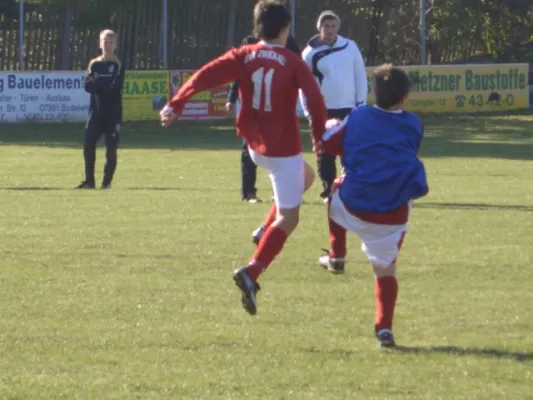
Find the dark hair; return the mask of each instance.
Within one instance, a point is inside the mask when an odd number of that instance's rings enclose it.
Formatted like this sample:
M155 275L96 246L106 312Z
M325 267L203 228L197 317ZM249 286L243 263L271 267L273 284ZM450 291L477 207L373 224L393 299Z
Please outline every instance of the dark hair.
M269 40L277 39L280 35L282 30L290 25L291 21L291 14L281 2L273 0L260 0L256 5L254 9L254 35L260 39Z
M411 88L411 81L406 72L401 69L390 64L383 64L375 69L374 73L375 77L375 89L376 103L380 108L389 109L403 100L408 94Z

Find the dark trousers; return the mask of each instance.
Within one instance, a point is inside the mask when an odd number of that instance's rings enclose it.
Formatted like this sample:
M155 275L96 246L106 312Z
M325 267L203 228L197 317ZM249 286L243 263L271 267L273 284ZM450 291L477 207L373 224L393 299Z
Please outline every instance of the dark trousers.
M332 186L334 181L337 176L336 161L336 157L326 153L321 153L317 158L318 175L322 182L324 191L319 195L323 198L326 198L330 196ZM342 109L328 109L328 119L337 118L342 120L352 112L353 108L344 108Z
M256 182L256 175L257 167L251 158L246 141L243 144L241 155L241 172L242 180L241 193L241 197L243 200L251 197L255 197L257 190L255 186Z
M85 181L95 183L95 172L96 150L97 143L101 136L105 134L106 157L106 161L104 169L104 175L103 184L110 184L113 178L117 164L117 151L119 143L119 135L120 125L115 123L104 123L97 121L90 120L87 124L85 132L84 145L85 173Z

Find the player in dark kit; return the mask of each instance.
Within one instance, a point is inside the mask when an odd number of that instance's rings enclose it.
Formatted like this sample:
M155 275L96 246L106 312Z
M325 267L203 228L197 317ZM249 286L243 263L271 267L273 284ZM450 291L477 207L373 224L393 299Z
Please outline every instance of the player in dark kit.
M242 106L237 118L237 133L248 145L251 158L255 164L268 171L274 194L274 203L268 215L269 222L248 265L234 271L234 280L241 292L241 302L247 312L253 315L257 312L256 297L259 287L257 280L282 250L287 239L299 223L299 210L304 192L309 186L309 170L314 175L310 166L306 164L303 158L299 121L295 112L299 88L305 93L313 120L313 137L317 153L327 118L327 111L318 85L309 68L300 57L285 48L290 26L291 15L282 3L274 1L259 1L254 10L254 22L256 34L262 40L256 44L233 49L205 65L190 78L161 112L161 124L166 127L173 123L190 98L197 93L238 79Z
M97 140L105 134L106 156L106 161L101 189L109 189L116 169L117 161L117 150L119 142L120 128L122 121L122 92L125 71L118 59L114 54L116 47L117 36L112 30L103 30L100 35L100 47L102 51L102 56L93 59L89 64L85 81L85 89L90 95L90 105L89 116L86 126L84 142L85 180L76 189L95 189L95 172L96 150Z
M256 175L257 167L251 159L248 149L248 145L243 140L243 145L241 155L241 175L242 179L241 190L241 199L250 203L254 203L261 202L257 196L257 190L255 186L256 182ZM235 81L231 87L228 96L226 105L226 109L229 113L235 110L238 97L238 81ZM285 47L290 50L299 55L301 50L293 36L289 35L286 46ZM253 35L249 35L243 40L242 45L249 45L258 43L260 39Z

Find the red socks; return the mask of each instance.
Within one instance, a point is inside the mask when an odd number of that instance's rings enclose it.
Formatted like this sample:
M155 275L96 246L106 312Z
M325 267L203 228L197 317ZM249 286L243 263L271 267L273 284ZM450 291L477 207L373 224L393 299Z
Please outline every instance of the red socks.
M394 312L398 290L398 284L395 276L384 276L376 279L375 284L376 311L375 330L376 334L383 329L387 329L392 330L392 325Z
M335 222L330 218L328 218L329 226L329 237L330 245L329 256L332 258L344 258L346 255L346 230Z
M263 273L281 251L287 239L287 233L283 230L275 226L269 226L265 232L247 268L250 277L255 280Z

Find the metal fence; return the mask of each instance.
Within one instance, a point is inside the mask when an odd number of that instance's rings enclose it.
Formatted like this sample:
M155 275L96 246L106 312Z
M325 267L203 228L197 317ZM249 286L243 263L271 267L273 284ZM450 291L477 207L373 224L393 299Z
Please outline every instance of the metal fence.
M0 69L5 70L30 70L83 69L90 58L98 53L98 31L104 28L114 29L120 36L119 55L128 68L142 70L168 68L195 68L238 42L251 31L253 0L131 0L131 6L126 9L119 9L111 15L88 9L88 5L78 1L67 2L60 6L33 4L27 0L9 7L0 7ZM369 59L375 56L375 41L377 36L371 0L362 0L351 2L344 0L294 0L295 27L297 41L303 46L316 31L315 25L318 14L326 8L334 9L343 19L342 33L357 40ZM353 9L355 2L360 12L354 14ZM23 51L19 52L19 42L23 41ZM24 6L23 19L19 17L22 6Z
M140 70L173 69L194 69L239 42L251 31L254 0L133 0L126 2L127 6L116 9L108 6L105 12L92 5L94 2L79 0L60 2L60 6L33 4L28 0L18 4L11 0L0 0L0 70L83 70L90 59L98 54L98 32L104 28L114 29L119 35L118 54L127 68ZM419 0L286 0L293 3L295 36L300 45L304 46L310 37L316 33L316 18L323 9L333 9L342 17L341 33L357 41L369 66L386 60L407 65L420 63L421 49ZM433 64L468 60L475 50L476 43L456 40L427 50ZM477 57L474 62L488 62L489 58ZM18 51L21 38L24 44L23 52ZM23 20L19 16L21 4L24 8ZM7 1L12 6L2 6Z

